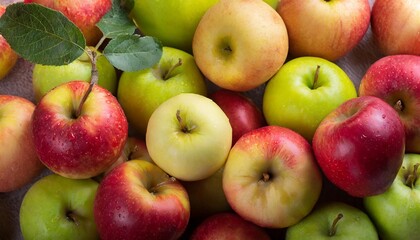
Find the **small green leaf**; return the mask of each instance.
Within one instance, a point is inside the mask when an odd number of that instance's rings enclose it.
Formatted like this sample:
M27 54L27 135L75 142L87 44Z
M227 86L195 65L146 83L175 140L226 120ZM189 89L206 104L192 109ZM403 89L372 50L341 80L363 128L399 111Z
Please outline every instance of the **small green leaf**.
M49 65L62 65L67 64L73 61L81 55L85 49L86 43L83 35L79 28L61 13L34 3L27 4L20 2L8 6L5 13L0 19L0 32L6 39L15 52L16 52L23 58L34 63Z
M136 71L152 67L157 63L158 63L162 55L162 44L156 39L152 37L148 36L142 37L138 35L119 35L119 36L111 40L105 48L103 53L110 62L117 68L123 71Z
M102 32L106 38L114 38L119 35L126 34L131 35L135 32L136 28L132 20L128 17L128 13L122 8L120 4L120 0L113 0L113 4L111 9L101 20L97 25Z

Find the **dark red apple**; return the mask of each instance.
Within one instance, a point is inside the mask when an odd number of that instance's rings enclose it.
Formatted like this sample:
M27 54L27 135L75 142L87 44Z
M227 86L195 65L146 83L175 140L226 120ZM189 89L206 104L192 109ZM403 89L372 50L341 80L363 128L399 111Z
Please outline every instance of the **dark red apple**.
M398 172L403 160L405 147L405 140L404 127L396 111L388 104L379 98L371 96L363 96L346 101L324 118L315 132L312 144L315 156L325 176L340 189L355 197L367 197L385 192L392 183Z

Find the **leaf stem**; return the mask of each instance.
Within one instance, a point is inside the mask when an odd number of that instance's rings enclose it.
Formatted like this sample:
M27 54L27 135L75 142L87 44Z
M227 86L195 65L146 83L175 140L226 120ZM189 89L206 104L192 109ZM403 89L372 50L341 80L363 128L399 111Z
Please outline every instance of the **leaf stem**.
M107 36L103 35L96 45L95 48L97 50L100 48L103 43L107 38Z

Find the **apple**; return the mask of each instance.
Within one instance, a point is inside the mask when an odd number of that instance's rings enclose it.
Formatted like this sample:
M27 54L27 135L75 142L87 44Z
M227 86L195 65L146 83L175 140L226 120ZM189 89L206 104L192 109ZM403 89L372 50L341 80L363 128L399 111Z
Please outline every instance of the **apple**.
M243 94L239 92L236 92L224 89L218 89L209 96L225 113L229 119L230 123L232 127L232 145L244 134L252 130L266 125L264 117L261 111L253 101L253 100L247 97Z
M100 184L97 193L94 204L94 215L101 240L114 239L160 239L165 240L178 239L185 230L188 224L190 213L190 209L188 195L184 187L174 178L169 176L156 165L143 160L133 160L121 164L107 175Z
M192 44L193 54L199 68L203 73L206 78L219 87L230 90L237 91L247 91L255 88L261 85L270 79L279 69L285 61L288 53L288 39L286 27L282 19L274 9L264 2L260 0L239 0L235 1L227 0L220 0L219 2L208 9L201 19L197 27L194 35Z
M357 91L352 81L343 69L334 63L323 58L307 56L293 59L284 64L280 69L266 85L263 95L263 112L266 120L269 125L277 125L289 128L297 132L306 138L310 143L316 129L325 116L344 102L350 99L357 97Z
M53 172L68 178L88 178L99 175L110 167L120 156L125 144L128 133L128 123L123 111L116 98L107 90L95 84L89 93L88 91L90 84L83 81L71 81L60 85L47 93L36 106L33 115L33 125L32 130L36 151L41 161ZM86 101L82 99L87 95Z
M173 0L169 2L165 1L149 0L134 0L131 6L126 5L130 12L129 16L135 23L141 32L147 35L153 36L162 41L163 45L179 49L187 52L192 53L192 41L194 33L199 22L202 17L208 9L220 0ZM264 1L274 8L277 6L278 0L266 0Z
M123 72L119 80L118 89L118 100L123 108L131 127L139 134L143 136L145 135L149 119L154 110L163 102L171 97L184 92L194 93L203 95L207 95L207 87L204 77L198 68L192 55L184 51L169 47L163 47L163 51L162 56L158 64L151 68L133 72Z
M406 143L406 152L411 152L420 153L420 93L418 89L420 89L420 71L418 67L420 64L420 56L410 55L393 55L380 58L369 67L362 78L359 87L359 96L369 95L378 97L390 104L398 113L405 127Z
M23 198L19 213L19 220L21 232L24 239L98 239L98 235L93 212L94 201L99 184L91 179L70 179L55 174L51 174L41 178L34 183L25 194Z
M250 222L245 220L238 215L234 213L230 212L223 212L221 213L215 214L208 217L203 221L194 229L192 234L189 239L192 240L216 240L214 239L223 240L247 240L245 239L254 240L256 239L261 240L267 240L271 239L267 232L262 228Z
M325 117L315 132L312 143L316 159L324 174L333 184L353 197L367 197L385 192L391 185L402 163L405 147L404 127L396 111L384 101L379 98L371 96L362 96L345 102Z
M290 57L313 56L320 57L332 61L338 60L343 57L351 51L362 39L366 33L369 27L371 13L370 10L370 5L368 0L348 0L344 1L334 0L313 0L305 1L305 5L299 0L281 0L277 8L278 12L283 19L287 28L290 46L289 53Z
M10 46L7 42L5 38L0 34L0 80L4 79L6 75L8 75L12 68L15 66L18 59L18 56ZM0 5L0 17L5 13L6 7L2 5Z
M230 150L232 141L232 128L226 115L216 103L207 97L193 93L180 93L162 103L152 114L149 120L146 133L146 145L150 156L157 165L170 175L178 179L186 181L192 181L201 180L211 176L224 165Z
M86 52L77 59L67 65L53 66L48 65L34 64L32 75L32 83L35 100L37 102L51 89L65 82L76 80L82 80L88 82L90 82L92 74L92 63ZM98 55L96 65L98 72L98 84L108 90L113 94L116 95L117 89L117 72L111 63L97 50L90 48L91 51L95 51Z
M111 9L112 5L112 0L63 0L58 1L54 0L24 0L24 3L36 3L55 10L61 12L81 30L86 40L87 45L92 46L96 45L99 41L102 36L102 32L100 30L96 25L107 12Z
M251 131L242 136L232 148L225 165L223 176L223 188L227 201L235 212L244 219L266 228L285 228L295 224L308 215L316 203L320 195L322 186L322 176L312 152L311 145L302 136L290 129L278 126L266 126Z
M348 204L341 202L328 202L316 208L315 208L313 212L298 223L288 228L286 232L286 240L317 239L367 239L371 240L378 239L378 234L374 225L367 214L360 209Z
M420 221L420 180L418 180L420 173L420 155L417 154L407 153L404 157L402 165L397 175L389 189L385 192L381 194L362 199L367 212L377 227L380 236L382 240L399 239L415 240L420 235L420 230L417 225Z
M381 53L385 55L407 54L414 55L420 55L420 40L418 36L420 29L420 16L417 14L420 9L420 2L412 0L406 1L398 0L394 1L384 0L376 0L372 7L371 28L374 40Z
M32 117L35 107L33 103L22 97L11 95L0 95L0 182L0 192L8 192L16 190L33 181L41 172L45 167L38 159L32 137Z

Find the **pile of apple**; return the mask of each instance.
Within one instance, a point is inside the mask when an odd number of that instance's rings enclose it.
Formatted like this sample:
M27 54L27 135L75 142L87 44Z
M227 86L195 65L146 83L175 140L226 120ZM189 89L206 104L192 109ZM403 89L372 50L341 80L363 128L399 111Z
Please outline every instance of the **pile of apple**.
M99 83L90 85L93 64L85 53L69 65L55 66L34 64L32 81L35 101L11 95L0 95L0 192L11 192L30 184L20 207L20 227L24 239L305 239L337 237L343 239L420 239L420 169L420 37L420 18L412 8L420 8L414 1L390 0L301 1L297 0L203 0L157 1L137 0L125 3L131 5L130 17L142 34L157 37L163 43L162 56L154 67L138 71L118 71L97 48ZM81 29L90 47L101 40L101 33L95 25L111 8L111 0L68 1L55 5L49 0L25 0L61 11ZM371 65L357 86L335 62L346 56L362 39L370 27L383 57ZM10 71L18 57L4 38L0 38L0 80ZM262 99L248 99L247 93L258 88L263 90ZM45 167L50 173L35 182ZM7 9L0 6L0 15ZM161 16L172 11L178 14ZM88 10L93 13L82 16Z

